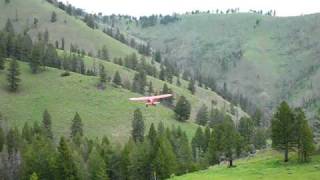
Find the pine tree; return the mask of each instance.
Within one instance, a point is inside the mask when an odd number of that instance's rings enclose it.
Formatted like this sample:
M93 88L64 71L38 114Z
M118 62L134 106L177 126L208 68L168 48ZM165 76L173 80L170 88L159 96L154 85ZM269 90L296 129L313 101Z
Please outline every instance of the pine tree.
M14 30L12 23L10 19L7 19L7 21L5 25L5 29L4 27L5 32L6 32L12 35L13 34L15 33Z
M177 79L176 85L180 87L181 85L180 76L178 76Z
M4 67L5 63L5 60L1 53L1 49L0 52L0 70L4 70L5 66Z
M105 88L105 85L107 81L107 75L103 64L100 64L99 67L99 78L100 76L99 83L99 87L103 89Z
M191 79L188 86L188 90L193 94L195 94L196 89L195 86L195 81L192 79Z
M161 63L161 52L160 51L156 51L155 55L154 56L154 60L159 63Z
M237 133L234 125L232 120L224 120L224 121L219 128L223 129L224 130L223 134L222 139L224 143L222 145L222 151L225 155L229 162L229 167L233 167L233 163L234 155L238 147L239 138L239 134Z
M104 161L98 152L96 148L93 148L89 156L88 165L90 177L90 179L99 180L107 180L108 178L107 174L106 173L106 165Z
M207 124L208 120L208 109L206 105L204 104L203 104L198 111L196 117L196 122L197 124L205 126Z
M201 127L198 127L194 136L192 139L191 143L192 147L193 157L196 162L199 162L204 152L204 142L205 140L203 131Z
M177 162L176 157L174 153L171 145L169 141L166 137L167 136L160 136L158 139L158 149L154 161L153 159L153 164L155 171L154 175L156 178L154 179L164 179L169 178L171 174L173 174L176 170L177 166Z
M44 133L46 136L47 137L51 139L53 139L52 126L51 117L47 109L46 109L43 114L42 127L43 127Z
M22 156L23 161L21 166L23 170L22 172L22 176L21 180L26 178L22 178L30 176L30 174L34 172L38 174L40 180L41 179L53 179L55 175L55 162L56 152L54 147L52 143L48 139L43 137L44 136L39 136L36 138L32 138L34 139L30 143L24 145Z
M135 142L143 142L144 138L144 131L145 127L143 117L141 112L140 109L136 109L134 112L134 116L132 122L132 137Z
M72 138L76 137L76 135L84 136L83 135L83 126L81 118L79 114L78 113L77 111L72 121L71 132L71 136Z
M148 87L148 91L149 95L152 95L154 92L153 86L151 81L150 80Z
M151 145L155 145L157 137L157 133L153 123L152 123L149 130L147 137L148 137L151 144Z
M118 71L116 71L113 79L113 83L119 86L123 85L122 84L121 81L121 77Z
M3 130L1 126L0 127L0 152L2 152L5 142L5 135ZM1 118L0 120L1 122Z
M53 11L51 15L51 22L53 23L57 21L57 15L55 11Z
M247 146L250 143L253 136L254 130L254 123L251 118L246 117L242 117L239 122L238 130L241 136L243 137L246 144Z
M66 179L73 180L78 179L78 175L76 167L72 154L71 150L67 142L64 137L61 137L60 142L58 148L58 156L56 161L57 171L57 178L55 179Z
M276 149L284 151L284 161L286 162L288 161L289 149L294 146L295 140L294 129L295 131L295 122L292 111L288 104L286 102L282 102L274 115L271 123L272 137L272 146Z
M144 70L141 70L137 73L136 73L133 79L132 87L132 91L135 92L142 94L146 93L145 92L145 86L147 85L147 81L146 74Z
M21 81L18 76L20 75L19 66L19 65L15 59L12 59L10 62L8 70L7 78L9 91L14 92L16 92L17 91L19 86L19 82Z
M61 49L64 50L65 48L65 41L64 36L61 40Z
M31 72L34 73L34 74L39 72L42 61L43 54L42 49L43 51L41 43L39 43L35 45L32 50L31 57L29 64L31 69Z
M299 161L301 162L305 162L308 161L311 154L314 150L315 148L313 142L313 134L311 129L308 124L308 122L302 109L301 108L297 108L294 112L294 115L296 123L296 132L297 144Z
M191 106L190 104L184 96L181 96L178 101L174 110L176 117L177 120L181 121L185 121L189 119L191 111Z
M210 165L213 165L218 163L219 162L218 155L218 149L216 139L216 133L213 131L212 130L210 137L208 146L207 157Z

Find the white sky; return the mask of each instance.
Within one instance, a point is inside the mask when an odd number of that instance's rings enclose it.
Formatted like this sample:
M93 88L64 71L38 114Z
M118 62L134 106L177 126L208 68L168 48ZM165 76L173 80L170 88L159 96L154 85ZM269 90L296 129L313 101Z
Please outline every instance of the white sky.
M101 12L106 15L113 14L125 14L129 15L138 16L156 14L172 14L173 12L182 13L187 11L198 10L212 10L219 9L224 10L230 8L240 8L240 11L247 11L250 9L259 10L261 9L265 11L272 9L275 9L277 13L277 16L295 16L303 14L308 14L313 13L320 12L320 0L61 0L59 1L68 2L77 7L84 9L90 13L96 13Z

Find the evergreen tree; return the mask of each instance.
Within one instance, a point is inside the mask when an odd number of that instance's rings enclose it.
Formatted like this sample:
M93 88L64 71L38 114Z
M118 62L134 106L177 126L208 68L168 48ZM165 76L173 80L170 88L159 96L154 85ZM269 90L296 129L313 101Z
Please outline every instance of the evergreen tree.
M143 142L144 136L144 131L145 127L143 117L141 112L140 109L136 109L134 112L134 116L132 122L132 137L135 142Z
M55 11L53 11L51 15L51 22L53 23L57 21L57 15Z
M109 53L106 45L104 45L101 50L101 58L104 60L109 60Z
M100 64L99 67L99 78L100 76L99 82L99 86L103 87L104 89L105 84L107 81L107 77L104 65L102 64Z
M255 147L255 148L260 149L264 148L266 145L266 140L267 138L265 130L262 128L256 128L254 132L253 139L253 143Z
M5 32L9 33L11 35L15 33L14 30L14 28L10 19L7 19L7 21L5 25L5 29L4 27Z
M203 104L198 111L196 117L196 122L197 124L205 126L207 124L208 120L208 109L206 105L204 104Z
M178 101L174 110L176 117L177 120L181 121L185 121L189 119L191 111L191 106L190 104L184 96L181 96Z
M172 174L176 171L177 165L177 161L171 145L166 136L160 136L158 139L158 148L153 164L155 171L154 175L156 178L154 179L165 179L169 178L171 174Z
M154 146L156 142L157 137L157 133L153 123L152 123L149 130L147 137L148 137L151 144L152 145Z
M5 142L5 135L3 130L1 126L0 127L0 152L2 152ZM0 116L0 120L1 122L1 118Z
M311 129L308 124L308 122L302 109L301 108L297 108L294 112L294 115L296 123L296 132L297 144L299 161L301 162L305 162L308 161L311 154L314 150L315 148L313 142L313 134Z
M191 79L188 86L188 90L193 94L195 94L196 89L195 86L195 81L192 79Z
M181 85L180 76L178 76L177 79L176 85L180 87Z
M148 91L149 95L152 95L154 92L153 86L151 81L150 80L148 87Z
M116 71L113 79L113 83L119 86L123 85L122 84L121 81L121 77L118 71Z
M64 50L65 48L65 39L63 37L61 40L61 49Z
M0 52L0 70L4 70L5 66L4 67L5 63L5 60L1 53L1 49Z
M44 42L47 44L49 41L49 31L46 29L44 33Z
M96 149L97 148L93 148L89 156L88 165L89 169L90 179L99 180L107 180L108 178L107 174L106 173L106 166L104 161Z
M18 76L20 75L19 65L15 59L12 59L10 62L8 70L7 78L9 91L13 92L17 91L19 86L19 82L21 81Z
M152 179L152 171L150 162L151 150L152 149L150 143L149 145L149 141L145 141L141 143L138 142L137 144L132 147L132 150L129 156L130 161L129 170L129 175L130 173L129 179L133 179L146 180Z
M204 147L205 139L203 131L201 127L198 127L194 136L192 139L191 143L192 147L193 157L196 162L199 162L203 156L204 154Z
M32 74L33 72L34 74L39 72L42 60L43 54L42 49L43 51L41 43L39 43L34 46L33 47L31 55L31 58L29 63L31 70Z
M81 118L79 114L78 113L77 111L72 121L71 132L71 136L72 138L76 137L77 134L81 136L83 136L83 126Z
M37 173L39 179L44 179L53 180L55 176L55 164L56 152L54 147L52 143L46 138L41 137L43 136L38 136L37 138L33 138L33 139L30 144L26 144L23 151L22 156L23 161L22 162L22 177L29 177L33 172ZM24 179L26 178L21 178Z
M246 145L250 143L253 136L254 130L254 123L251 118L245 117L241 117L240 121L239 122L238 130L241 136L243 137L246 144Z
M284 152L284 161L286 162L288 161L289 149L294 146L295 140L295 134L293 133L295 129L295 124L293 114L291 109L287 103L286 102L282 102L274 115L271 123L272 137L272 146L275 148Z
M221 147L222 147L222 151L229 162L229 167L232 167L233 165L234 154L235 154L238 147L239 137L238 133L237 133L234 125L232 120L224 120L224 121L221 125L221 127L217 127L223 130L224 130L222 136L223 143Z
M154 56L154 60L159 63L161 63L161 52L160 51L156 51Z
M219 162L218 155L218 150L217 143L215 137L216 139L216 133L213 131L212 130L210 137L208 146L207 157L210 165L213 165L218 163Z
M61 137L60 142L58 148L58 156L56 161L57 171L57 178L55 179L64 179L73 180L78 179L78 174L74 160L72 156L72 153L70 148L67 142L64 137Z
M53 139L52 126L51 117L47 109L46 109L43 114L42 127L43 127L44 133L46 136L47 137L51 139Z
M146 74L143 69L137 73L135 75L133 79L132 87L132 91L135 92L142 94L146 93L145 92L145 86L147 85L147 81Z

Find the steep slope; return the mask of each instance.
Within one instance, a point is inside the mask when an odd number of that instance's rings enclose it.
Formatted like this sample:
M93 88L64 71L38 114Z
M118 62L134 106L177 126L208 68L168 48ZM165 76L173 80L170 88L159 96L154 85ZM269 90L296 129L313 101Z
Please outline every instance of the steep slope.
M239 120L242 116L249 116L242 109L237 106L234 107L237 114L233 115L230 112L230 103L214 92L213 91L196 86L196 92L193 96L188 89L187 91L188 82L181 79L181 85L180 87L174 84L171 84L155 78L151 76L147 76L148 82L151 81L154 87L154 92L160 92L162 89L165 82L168 86L168 87L172 89L174 93L176 98L179 96L183 95L191 102L192 108L191 117L191 121L194 121L197 112L200 107L205 103L208 107L212 107L225 112L232 117L235 121ZM94 58L88 57L84 57L85 63L87 68L93 68L94 65L97 66L97 64L102 64L106 67L107 73L109 77L113 77L114 73L118 70L121 75L121 79L132 81L133 78L136 71L127 68L110 62ZM212 100L216 102L216 104L212 104Z
M47 28L50 40L54 45L57 40L59 44L61 48L61 39L65 38L65 49L69 51L70 44L77 45L80 49L84 49L88 52L92 52L95 56L97 50L106 45L109 51L111 57L123 57L126 55L136 51L105 34L99 30L94 30L88 27L84 22L69 15L60 9L55 7L44 0L10 0L10 4L5 4L3 0L0 3L0 28L3 28L8 18L12 20L14 26L17 32L22 32L26 29L29 29L28 32L35 40L37 38L39 32L43 33ZM51 19L52 12L56 12L57 16L57 21L52 24ZM38 19L37 27L34 24L34 18Z
M207 14L185 15L179 16L182 20L166 25L158 24L154 26L146 28L142 28L134 23L130 24L121 22L118 26L136 36L147 41L150 41L153 47L161 50L165 57L173 62L177 62L182 69L200 72L203 77L210 76L215 78L221 88L226 81L228 89L235 94L241 93L253 101L267 111L271 111L276 104L283 100L289 100L292 104L305 107L309 113L313 112L319 103L320 98L318 81L320 77L319 64L319 57L320 40L318 35L320 31L320 14L295 17L273 17L241 13L243 14L229 14L225 15Z
M99 90L96 86L98 78L86 76L74 73L67 77L61 77L60 75L63 71L51 68L47 68L47 70L37 75L31 74L27 64L20 62L21 72L21 87L18 93L14 94L10 93L6 90L6 71L0 71L0 111L8 122L10 126L15 126L22 127L25 121L32 125L34 121L41 121L43 111L47 108L52 117L53 130L58 136L63 135L69 136L71 121L76 111L80 113L84 126L85 134L90 137L99 137L106 135L110 137L115 141L122 142L127 139L131 131L131 120L133 116L133 111L137 108L141 109L145 118L146 130L148 130L151 123L159 124L158 122L163 121L166 127L171 127L172 125L179 126L187 132L189 136L192 136L197 126L192 122L180 123L175 120L173 111L160 105L157 109L152 107L147 108L142 104L128 101L129 97L139 96L139 95L120 88L115 88L108 83L106 90Z
M214 166L206 170L200 171L193 173L187 174L180 177L175 177L171 180L208 180L215 179L219 180L221 179L225 180L244 179L248 180L255 179L279 179L283 180L290 179L317 179L320 175L319 171L320 155L313 156L312 162L304 164L299 164L294 157L288 164L282 163L282 157L279 153L272 151L266 151L264 152L260 152L254 157L250 157L241 159L236 161L235 164L237 167L232 168L228 168L224 165L220 165Z

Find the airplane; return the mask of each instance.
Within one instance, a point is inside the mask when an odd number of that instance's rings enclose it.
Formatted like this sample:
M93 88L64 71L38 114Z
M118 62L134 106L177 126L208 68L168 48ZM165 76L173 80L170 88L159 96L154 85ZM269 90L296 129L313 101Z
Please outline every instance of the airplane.
M172 97L172 94L162 94L164 95L151 96L141 97L133 98L129 98L130 101L140 101L145 102L146 107L150 106L148 105L155 106L160 103L159 100L162 99Z

